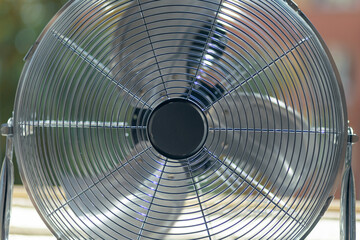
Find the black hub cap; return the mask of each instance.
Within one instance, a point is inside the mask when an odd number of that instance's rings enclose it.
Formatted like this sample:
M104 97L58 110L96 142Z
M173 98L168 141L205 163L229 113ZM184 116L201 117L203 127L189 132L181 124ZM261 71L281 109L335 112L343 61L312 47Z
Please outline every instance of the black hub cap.
M181 99L171 99L160 104L150 115L148 126L148 132L149 138L154 148L163 155L169 158L178 159L190 157L199 151L203 146L207 136L208 126L204 113L194 104L188 101Z

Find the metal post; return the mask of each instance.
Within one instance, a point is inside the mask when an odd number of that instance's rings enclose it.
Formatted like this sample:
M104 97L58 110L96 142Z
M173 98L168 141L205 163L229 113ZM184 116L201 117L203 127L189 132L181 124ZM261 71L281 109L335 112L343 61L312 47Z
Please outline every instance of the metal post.
M353 129L349 127L348 132L348 141L346 154L345 165L345 169L342 181L341 194L341 210L340 215L341 213L340 222L340 240L356 240L356 213L355 206L356 202L355 195L355 189L354 178L351 166L352 156L352 144L358 141L358 137L353 133Z
M12 159L13 155L13 137L12 118L7 122L9 123L1 125L1 134L6 137L6 152L4 161L2 165L1 173L0 178L0 236L1 240L7 240L9 236L9 229L11 209L11 205L12 193L14 181L14 172Z

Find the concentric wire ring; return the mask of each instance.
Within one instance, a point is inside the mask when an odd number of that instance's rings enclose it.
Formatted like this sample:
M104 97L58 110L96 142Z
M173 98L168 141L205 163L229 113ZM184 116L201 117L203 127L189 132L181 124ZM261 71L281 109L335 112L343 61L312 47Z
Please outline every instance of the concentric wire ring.
M302 13L280 0L255 0L243 1L205 0L161 1L139 0L134 1L76 0L68 3L50 23L30 53L19 84L14 113L16 152L23 181L39 213L57 238L68 239L297 239L306 235L334 191L333 184L342 168L347 125L343 92L330 56L318 35ZM198 146L173 156L151 137L161 131L161 125L148 126L160 105L177 102L198 110L201 120L178 126L187 126L169 136L161 135L160 140L173 141L172 148L182 139L193 140L189 136L181 138L188 126L194 127L193 134L203 131L204 140ZM181 118L182 110L173 108L181 122L188 118Z

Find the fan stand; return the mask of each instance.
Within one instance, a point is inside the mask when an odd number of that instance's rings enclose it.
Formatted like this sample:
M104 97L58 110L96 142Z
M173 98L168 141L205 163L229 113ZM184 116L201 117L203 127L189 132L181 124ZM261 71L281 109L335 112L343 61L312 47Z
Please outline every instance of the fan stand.
M9 231L11 208L11 203L12 193L14 182L14 171L12 159L13 157L13 118L10 118L6 124L1 124L1 135L6 136L6 144L5 157L2 166L0 178L0 240L7 240L9 235Z
M352 144L358 141L359 137L354 134L353 130L350 126L348 129L348 134L346 154L345 161L345 169L343 174L341 190L341 200L340 223L340 240L356 240L356 204L355 189L354 178L352 169L351 165L352 159Z
M354 134L353 130L350 126L348 129L348 134L345 164L345 168L342 179L341 194L340 228L340 240L356 240L356 211L355 207L356 203L355 194L355 188L353 172L351 167L352 157L352 145L359 140L358 136ZM6 149L5 158L2 166L0 178L0 240L7 240L9 235L9 229L11 209L11 201L14 182L14 172L12 159L13 155L13 118L10 118L7 123L1 125L1 135L6 137Z

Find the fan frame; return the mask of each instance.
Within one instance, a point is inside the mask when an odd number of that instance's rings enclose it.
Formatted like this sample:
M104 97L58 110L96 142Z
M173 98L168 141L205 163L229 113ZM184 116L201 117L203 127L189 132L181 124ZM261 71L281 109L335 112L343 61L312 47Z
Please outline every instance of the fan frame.
M344 139L348 139L349 135L348 134L348 128L349 128L347 120L348 118L345 95L343 85L341 81L340 75L333 58L329 50L320 34L314 26L306 16L292 0L282 0L285 2L304 20L315 34L319 41L326 54L326 56L329 60L335 75L340 93L341 101L343 112L344 122L343 131L344 135ZM24 58L25 63L23 69L27 69L31 59L35 52L39 44L42 40L44 36L49 30L50 27L61 15L75 0L69 0L56 14L45 27L37 39ZM341 149L341 153L339 158L337 162L339 168L340 168L336 177L333 181L336 182L340 179L343 174L344 170L345 162L345 157L347 150L348 141L344 141L343 146L339 146ZM56 238L61 239L52 227L49 225L40 212L40 210L35 203L35 200L31 194L29 194L30 199L35 208L39 214L41 218L48 228ZM307 236L320 219L320 216L308 229L304 229L305 233L302 234L303 238ZM8 132L2 128L2 135L12 139L13 135L11 131ZM19 164L19 170L21 179L24 179L24 170ZM15 107L21 96L17 95L21 92L18 88L15 100ZM321 212L325 212L331 201L326 201L323 208ZM24 78L24 72L23 70L18 84L19 88ZM27 192L31 192L27 182L23 181L24 186ZM20 157L21 153L15 145L15 154ZM331 194L334 195L337 186L333 185ZM7 128L12 130L14 126L8 123ZM16 122L16 117L14 117L12 122ZM17 109L14 109L15 114ZM9 148L13 148L11 145Z

